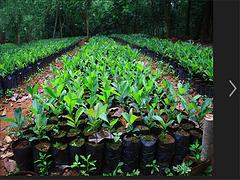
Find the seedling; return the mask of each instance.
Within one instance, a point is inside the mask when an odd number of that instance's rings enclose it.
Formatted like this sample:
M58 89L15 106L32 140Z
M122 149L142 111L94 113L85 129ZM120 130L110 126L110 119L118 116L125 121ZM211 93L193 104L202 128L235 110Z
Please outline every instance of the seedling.
M199 144L198 139L197 139L194 144L191 144L189 150L190 148L190 154L194 157L197 162L199 162L201 160L201 156L202 146Z
M40 152L39 155L40 158L33 163L36 163L38 168L39 168L39 170L38 174L41 176L47 176L49 175L49 171L51 167L52 163L53 162L49 159L51 159L51 155L46 153Z
M94 131L98 129L102 123L102 121L104 121L108 123L107 114L106 115L107 111L107 105L103 105L102 103L97 103L94 107L94 108L89 109L85 112L88 116L89 118L88 125L90 125L90 127L89 131L94 130Z
M127 123L126 124L127 132L133 131L134 126L133 128L134 121L135 122L138 118L138 116L135 116L133 113L132 109L130 109L129 113L125 112L122 113L123 118L125 119Z
M188 176L191 171L191 169L192 161L187 161L185 162L184 162L181 164L173 167L173 170L179 174L179 175Z
M139 176L140 175L140 171L137 169L135 169L131 172L127 172L126 175L127 176Z
M26 117L22 116L22 111L21 107L17 107L14 112L14 116L15 118L0 117L0 121L1 120L8 122L11 122L10 127L14 128L15 130L16 131L12 132L14 136L20 139L21 137L22 139L24 135L23 134L22 130L25 125L25 118Z
M80 155L80 159L78 155L75 155L75 160L71 166L69 166L73 169L79 169L80 171L80 175L87 176L89 176L92 171L96 170L96 160L91 160L91 155L86 156L86 157L82 155Z
M145 166L151 169L151 175L155 174L160 172L160 167L157 163L156 160L153 160L151 164L148 164Z
M121 168L122 168L123 164L123 162L119 162L117 166L113 171L114 172L107 173L103 173L103 176L124 176L124 173Z

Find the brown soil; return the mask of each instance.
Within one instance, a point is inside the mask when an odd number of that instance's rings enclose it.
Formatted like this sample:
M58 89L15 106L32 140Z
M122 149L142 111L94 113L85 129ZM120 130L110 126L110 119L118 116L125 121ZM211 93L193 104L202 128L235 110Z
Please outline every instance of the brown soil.
M153 141L157 139L153 136L151 135L146 135L142 137L144 138L143 139L146 141Z
M65 176L79 176L79 173L77 171L68 169L69 168L66 168L63 173L62 175Z
M175 140L171 135L167 134L161 134L159 137L160 142L164 144L172 144L176 141Z
M176 134L184 136L190 136L190 134L184 130L183 129L179 129L181 130L176 131Z
M194 128L195 126L195 125L189 122L187 123L182 123L181 126L183 129L188 131Z
M202 137L202 133L200 131L193 129L195 130L190 130L190 134L195 137L201 138Z
M80 135L80 130L76 131L78 130L72 130L74 131L70 131L67 133L67 137L74 137L78 135L79 133Z
M125 138L129 140L133 143L138 143L139 142L139 138L135 136L129 136L131 137L127 137Z
M135 127L141 131L149 131L149 128L146 126L142 125L138 125Z
M79 139L75 139L72 141L71 141L70 145L76 147L80 147L84 145L85 141L85 139L81 138Z
M48 151L50 147L50 143L46 142L41 142L35 146L35 148L42 152L47 152Z
M66 136L67 132L66 134L66 131L59 131L59 134L58 134L54 136L53 137L57 139L64 138L62 137Z
M29 147L29 142L26 140L22 140L24 141L20 141L15 147L15 149L23 149L27 147L28 145Z
M122 144L121 142L112 142L105 144L108 145L111 149L115 150L119 149Z
M174 130L178 129L180 126L180 125L176 123L174 124L169 126L169 128L173 129Z

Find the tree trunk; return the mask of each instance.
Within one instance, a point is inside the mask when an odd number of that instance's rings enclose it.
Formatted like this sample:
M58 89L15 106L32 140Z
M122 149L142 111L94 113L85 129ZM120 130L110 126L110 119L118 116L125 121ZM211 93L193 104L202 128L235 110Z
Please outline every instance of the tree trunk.
M164 3L164 13L166 29L165 33L165 37L168 38L171 36L171 16L170 12L171 4L169 3L172 3L168 0L165 0Z
M57 27L58 18L59 14L59 4L57 4L56 14L55 19L54 27L53 34L53 38L55 38L56 31Z
M190 19L191 5L191 0L188 0L188 7L187 11L186 24L185 35L188 36L190 35L190 29L189 31L190 26L189 28L190 24Z
M6 36L5 32L0 32L0 44L3 43L5 43L5 36L6 38L5 34Z
M207 114L204 120L203 131L202 142L202 146L201 159L202 161L209 160L213 160L213 115Z
M206 41L208 40L210 35L209 33L210 31L208 30L212 28L210 27L211 23L213 7L213 1L209 0L211 1L207 1L204 7L203 13L203 17L202 19L200 28L199 33L199 37L202 42Z
M60 16L59 20L60 32L60 36L62 39L63 35L63 27L62 18L64 17Z
M86 16L85 20L86 24L86 28L87 38L89 38L89 33L90 35L89 30L89 18L87 13Z

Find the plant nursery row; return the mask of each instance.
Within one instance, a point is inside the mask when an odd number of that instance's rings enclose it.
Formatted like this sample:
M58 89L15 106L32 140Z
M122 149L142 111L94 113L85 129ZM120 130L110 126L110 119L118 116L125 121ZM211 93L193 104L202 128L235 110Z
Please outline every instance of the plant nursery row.
M169 63L175 70L180 79L186 80L189 79L196 85L196 88L200 94L205 94L211 97L213 96L213 52L212 48L208 47L203 47L200 45L189 42L185 42L181 41L173 42L169 40L150 37L140 34L125 35L121 34L114 34L109 36L117 40L123 41L130 44L134 48L138 48L142 52L158 58L163 61Z
M80 37L76 37L72 38L54 39L36 41L26 44L21 45L19 46L11 44L6 44L0 45L0 91L12 88L14 88L27 77L38 69L42 67L60 55L69 50L73 48L79 41Z
M120 45L110 38L103 36L92 37L82 48L80 48L75 57L62 56L63 68L52 68L53 76L43 84L44 94L38 93L38 84L27 88L33 99L30 116L25 118L21 113L21 108L16 108L15 119L3 118L1 119L12 122L12 127L16 130L12 131L16 139L12 146L17 165L21 171L33 171L38 175L43 176L52 175L56 172L61 175L76 176L102 175L107 176L168 175L190 175L197 166L202 163L200 160L202 131L200 127L201 121L207 113L212 113L212 99L205 97L202 104L198 105L199 94L193 97L189 96L189 84L178 83L177 88L174 88L172 83L166 80L158 81L161 75L161 71L152 69L150 65L146 65L142 62L140 53L127 46ZM24 127L25 121L33 122L29 127ZM198 47L192 46L195 52L200 51ZM186 50L191 45L185 45ZM179 105L185 109L180 110Z

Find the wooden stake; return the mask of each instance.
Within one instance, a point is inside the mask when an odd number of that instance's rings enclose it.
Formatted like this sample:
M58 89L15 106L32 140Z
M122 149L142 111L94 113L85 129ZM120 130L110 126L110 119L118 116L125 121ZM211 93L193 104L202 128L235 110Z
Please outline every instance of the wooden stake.
M207 114L205 117L203 127L202 145L201 160L204 161L209 160L213 160L213 115L211 114Z

